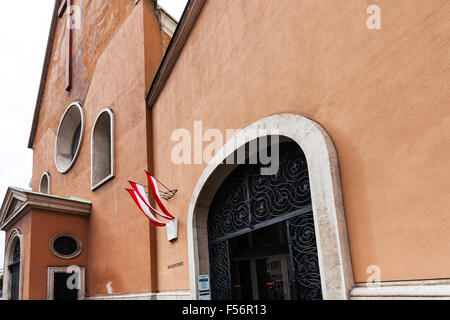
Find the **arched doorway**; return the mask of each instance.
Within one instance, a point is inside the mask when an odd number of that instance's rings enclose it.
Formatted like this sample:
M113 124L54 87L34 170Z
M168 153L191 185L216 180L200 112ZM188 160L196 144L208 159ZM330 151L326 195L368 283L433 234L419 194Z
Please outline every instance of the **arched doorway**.
M187 223L191 298L199 299L198 280L200 275L211 275L208 227L208 218L212 202L217 191L235 168L221 163L240 148L254 139L265 136L279 136L287 138L299 145L305 156L308 168L310 187L310 191L318 258L322 296L323 299L349 299L349 293L354 284L341 187L338 159L334 144L325 129L315 122L302 116L293 114L278 114L257 121L242 130L227 142L214 158L206 167L201 175L193 192L189 207Z
M218 190L211 204L208 220L208 229L210 269L213 299L224 300L317 300L322 299L321 285L310 190L307 162L304 154L299 145L292 141L279 143L279 163L278 172L273 175L261 175L262 164L243 164L237 167L226 179Z
M21 300L22 298L23 265L23 254L24 250L23 245L23 238L22 234L19 230L15 229L11 233L8 240L6 248L5 260L4 277L4 288L3 292L5 300Z

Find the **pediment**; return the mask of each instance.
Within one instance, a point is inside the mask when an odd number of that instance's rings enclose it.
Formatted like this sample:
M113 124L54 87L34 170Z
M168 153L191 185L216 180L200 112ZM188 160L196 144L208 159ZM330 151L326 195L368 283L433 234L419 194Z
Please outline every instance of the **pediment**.
M5 219L7 219L18 210L18 208L25 202L16 198L13 198L9 206L5 216Z
M32 209L36 209L48 211L58 214L71 214L85 216L89 216L91 211L92 203L86 200L69 197L62 197L26 190L9 187L0 210L0 230L4 230L8 229L10 225L21 218L21 217Z
M4 222L12 218L19 210L21 206L25 203L26 199L26 195L18 190L9 187L1 208L0 215L0 226L4 224Z

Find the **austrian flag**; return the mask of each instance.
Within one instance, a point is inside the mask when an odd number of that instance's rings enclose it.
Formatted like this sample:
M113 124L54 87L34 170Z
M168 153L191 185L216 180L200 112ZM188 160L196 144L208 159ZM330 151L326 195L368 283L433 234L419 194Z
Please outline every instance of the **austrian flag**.
M139 184L129 181L132 189L126 189L136 204L139 208L150 221L156 226L161 227L168 226L172 221L176 220L167 210L162 202L157 183L156 179L146 172L147 177L152 194L161 211L158 210L152 206L148 198L143 185ZM156 216L169 220L167 223L159 220Z

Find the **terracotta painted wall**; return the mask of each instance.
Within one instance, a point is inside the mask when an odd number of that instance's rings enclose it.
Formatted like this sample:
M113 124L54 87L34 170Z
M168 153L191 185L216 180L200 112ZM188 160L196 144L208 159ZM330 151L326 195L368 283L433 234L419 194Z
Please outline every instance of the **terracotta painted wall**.
M107 284L111 282L112 294L147 292L156 284L151 282L149 222L138 210L125 190L128 179L144 182L147 165L147 130L145 98L150 82L160 63L162 52L160 27L152 4L148 1L140 1L136 7L133 1L126 0L110 1L84 1L83 14L83 30L74 34L74 73L76 77L71 94L65 93L61 85L64 74L63 40L62 21L58 25L56 41L35 142L33 165L33 190L38 190L39 180L43 172L48 171L51 175L51 193L63 196L73 196L93 201L93 206L89 221L87 287L89 296L107 294ZM90 187L91 131L97 115L103 108L111 108L115 116L115 178L93 192ZM65 109L73 100L80 100L83 106L85 121L84 135L78 159L67 174L59 174L53 161L57 127Z
M35 142L36 146L46 134L49 129L56 134L61 114L70 103L77 100L84 102L99 58L114 35L135 7L133 1L123 0L116 0L115 2L75 0L72 5L79 5L81 9L81 30L72 30L72 66L73 70L72 89L70 93L65 92L64 88L65 80L66 50L66 16L58 20L52 54L39 121ZM39 182L40 174L33 174L33 186L35 189Z
M189 279L186 217L193 190L205 165L173 165L170 159L171 135L174 129L185 128L193 132L194 120L202 120L204 129L243 128L266 116L282 113L300 114L318 122L329 132L337 148L341 170L341 178L355 280L361 282L367 280L366 268L371 265L380 265L382 281L450 278L450 169L450 74L449 43L450 35L450 2L443 0L354 1L324 0L319 1L297 0L268 1L258 0L208 0L168 81L153 110L153 133L155 175L164 183L180 191L168 204L168 209L180 219L179 241L168 244L164 228L157 230L158 254L158 282L160 290L189 289ZM380 4L382 16L382 30L369 31L366 26L366 8L372 4ZM170 269L166 266L183 261L183 267Z

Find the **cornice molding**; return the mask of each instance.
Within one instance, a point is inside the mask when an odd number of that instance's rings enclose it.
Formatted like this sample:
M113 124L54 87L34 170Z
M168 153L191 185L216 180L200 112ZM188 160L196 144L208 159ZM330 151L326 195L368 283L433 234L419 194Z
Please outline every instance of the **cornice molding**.
M33 209L44 210L54 212L60 214L69 214L83 216L89 216L91 211L92 204L90 201L69 197L62 197L14 188L10 188L9 187L0 210L0 230L6 231L12 224L20 219L24 215ZM8 215L10 207L14 204L15 199L22 202L21 204L15 211Z

